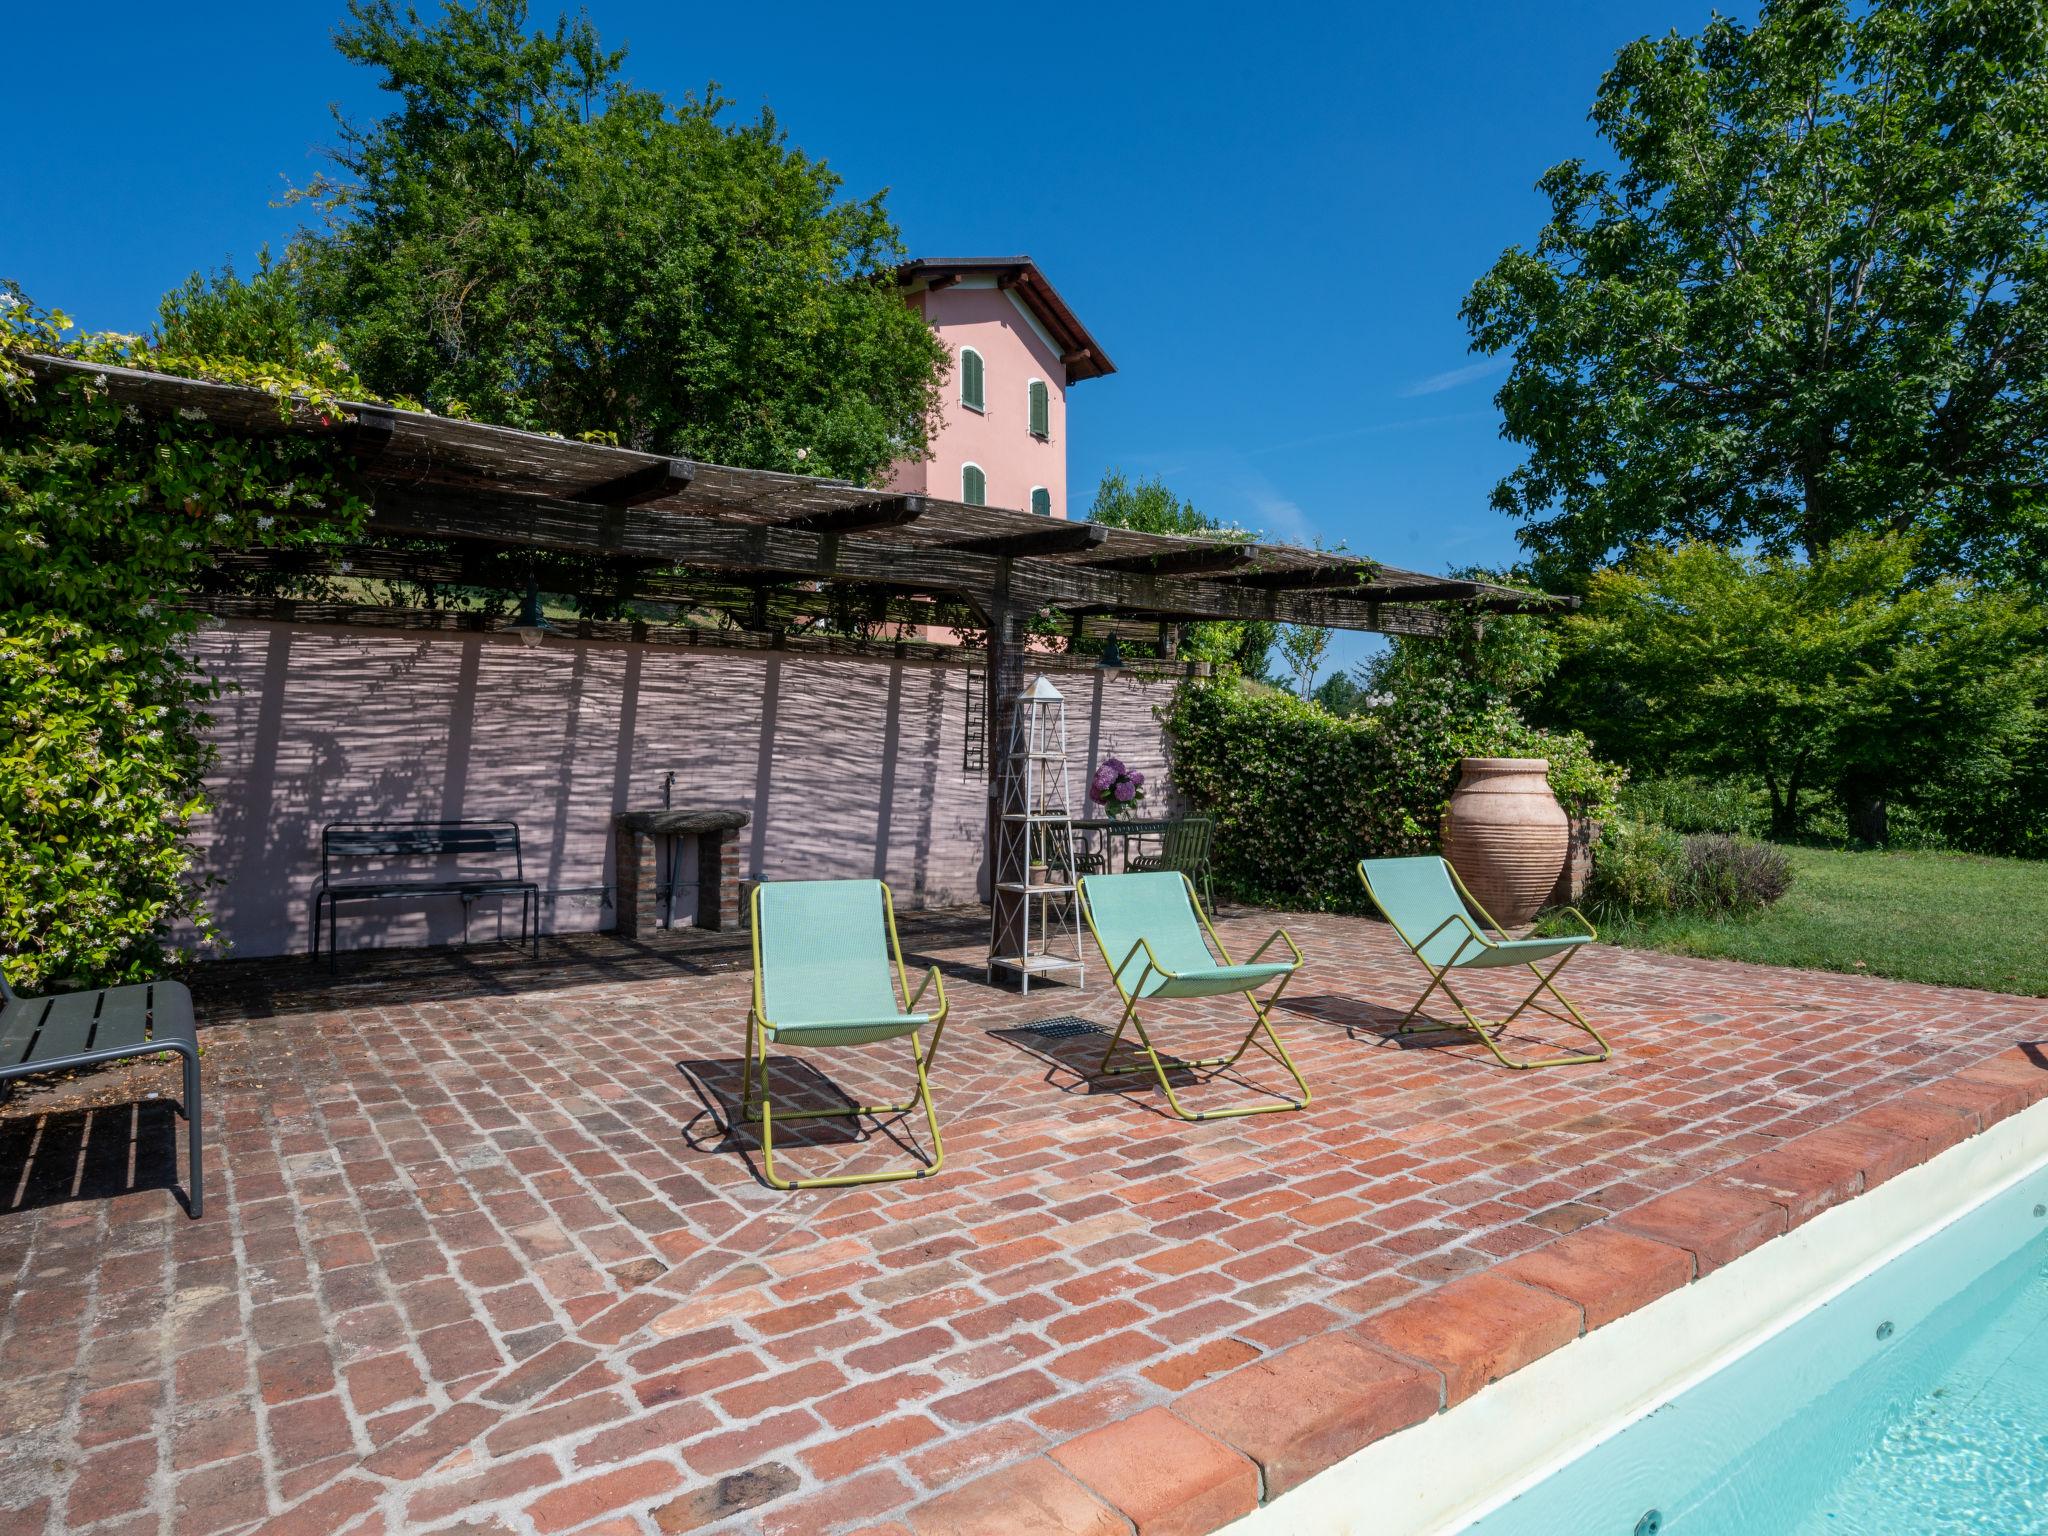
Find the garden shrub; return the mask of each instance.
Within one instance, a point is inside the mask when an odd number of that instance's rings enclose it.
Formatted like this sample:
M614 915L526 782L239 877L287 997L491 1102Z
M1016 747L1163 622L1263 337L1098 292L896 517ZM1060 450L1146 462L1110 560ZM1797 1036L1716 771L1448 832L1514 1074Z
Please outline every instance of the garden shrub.
M1597 918L1662 915L1674 910L1686 880L1687 864L1684 838L1666 827L1619 817L1605 826L1593 851L1592 868L1586 891L1586 904Z
M1681 910L1712 913L1739 913L1758 910L1779 900L1791 886L1792 874L1789 859L1782 850L1769 844L1718 834L1706 834L1684 838L1685 873L1677 904Z
M1226 678L1185 683L1163 714L1171 746L1175 787L1216 825L1213 858L1217 887L1240 899L1285 907L1343 911L1371 910L1353 866L1360 857L1433 851L1461 756L1526 756L1550 759L1552 787L1569 813L1603 818L1611 813L1620 775L1594 757L1582 736L1530 727L1505 706L1463 711L1442 691L1426 689L1399 704L1343 719L1290 694Z
M1667 827L1622 816L1604 827L1594 851L1585 904L1597 920L1638 919L1684 914L1736 914L1758 910L1780 899L1790 887L1793 872L1785 852L1769 844L1717 833L1683 835Z
M0 964L23 991L141 979L190 954L170 944L175 931L211 942L202 881L186 835L204 808L206 706L218 686L190 663L182 645L199 620L182 596L220 552L256 541L290 545L354 527L362 509L341 483L331 446L296 435L253 438L215 431L197 410L151 417L115 401L102 372L37 381L17 359L30 350L102 365L153 368L268 389L285 417L339 415L333 382L235 361L157 353L132 336L66 337L69 321L31 307L12 286L0 284L0 773Z

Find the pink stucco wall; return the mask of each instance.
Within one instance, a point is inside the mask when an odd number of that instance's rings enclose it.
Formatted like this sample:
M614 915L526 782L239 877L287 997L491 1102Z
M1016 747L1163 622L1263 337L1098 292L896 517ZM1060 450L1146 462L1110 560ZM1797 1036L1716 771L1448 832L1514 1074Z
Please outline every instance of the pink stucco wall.
M205 865L222 880L213 904L238 955L301 951L323 824L334 820L487 817L519 821L530 874L548 887L609 884L611 818L618 809L658 806L664 773L677 771L676 803L739 807L754 817L739 839L745 878L884 877L904 907L978 899L987 780L963 767L968 674L954 666L555 640L531 650L505 637L236 623L203 631L194 641L199 660L234 689L214 709L218 763L210 782L218 811L199 829ZM1076 809L1086 768L1113 750L1163 784L1166 755L1154 708L1171 697L1172 679L1086 671L1051 673L1067 699ZM453 901L423 912L409 904L358 908L345 920L344 944L450 938L461 928ZM558 932L610 923L594 903L556 903L544 925Z
M1054 517L1069 516L1065 435L1066 368L1016 300L991 279L966 278L944 289L919 293L911 298L953 354L954 366L943 392L941 423L930 461L897 466L890 483L893 489L960 499L963 467L971 461L984 471L990 506L1028 511L1032 487L1048 488ZM965 346L980 351L984 362L986 413L978 413L961 404L959 354ZM1049 384L1049 439L1040 440L1029 433L1028 384L1035 377Z

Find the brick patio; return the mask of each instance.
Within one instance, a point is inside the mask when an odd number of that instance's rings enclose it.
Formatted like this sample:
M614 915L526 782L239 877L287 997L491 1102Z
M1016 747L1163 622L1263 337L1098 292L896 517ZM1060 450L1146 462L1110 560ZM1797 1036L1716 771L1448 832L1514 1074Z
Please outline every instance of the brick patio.
M175 1196L171 1071L152 1066L22 1093L1 1114L0 1531L620 1531L1199 1532L1809 1217L2048 1093L2048 1005L2022 999L1599 949L1578 964L1578 996L1619 1047L1606 1066L1517 1075L1443 1036L1397 1046L1380 1035L1418 988L1417 971L1376 923L1319 916L1286 919L1311 958L1277 1019L1317 1097L1307 1112L1189 1126L1164 1116L1157 1087L1092 1088L1076 1074L1116 1016L1102 984L1017 995L981 986L975 914L907 920L905 946L945 965L954 1014L936 1070L947 1166L932 1182L780 1196L762 1185L724 1124L735 1089L747 983L744 935L558 941L539 964L498 948L350 957L335 981L303 964L230 963L201 978L211 1165L206 1219L189 1222ZM903 1146L824 1125L792 1139L790 1165L812 1171L903 1160ZM1186 1006L1190 1052L1237 1024L1227 1002ZM876 1083L839 1051L813 1059L855 1095ZM1233 946L1263 937L1273 919L1244 913L1221 926ZM1199 1103L1248 1093L1228 1082L1190 1090Z

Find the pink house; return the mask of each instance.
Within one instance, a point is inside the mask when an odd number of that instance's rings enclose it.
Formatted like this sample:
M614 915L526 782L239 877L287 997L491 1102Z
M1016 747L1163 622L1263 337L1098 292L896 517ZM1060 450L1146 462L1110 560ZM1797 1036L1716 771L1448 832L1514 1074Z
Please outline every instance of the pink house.
M1071 384L1115 372L1110 360L1029 258L917 259L898 269L907 299L929 322L955 358L930 459L894 467L890 489L1065 518L1070 515L1065 446L1066 391Z

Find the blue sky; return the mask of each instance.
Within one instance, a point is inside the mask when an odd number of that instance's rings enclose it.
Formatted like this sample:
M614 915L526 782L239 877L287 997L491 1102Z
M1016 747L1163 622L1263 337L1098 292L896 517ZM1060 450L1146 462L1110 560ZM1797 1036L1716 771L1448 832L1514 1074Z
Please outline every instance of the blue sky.
M1294 542L1315 538L1425 572L1514 558L1513 528L1486 503L1491 485L1517 461L1490 402L1499 371L1468 354L1457 305L1502 248L1535 237L1542 211L1532 183L1552 162L1598 150L1585 117L1600 73L1629 38L1704 24L1710 0L1532 6L1521 0L1435 6L1128 6L877 9L836 5L708 6L593 0L586 10L640 83L675 95L715 78L743 113L770 103L794 142L832 162L856 194L884 188L913 255L1032 254L1117 363L1117 375L1078 386L1069 404L1070 481L1079 507L1107 466L1161 477L1210 513ZM42 62L0 94L0 141L11 145L0 272L92 328L145 329L160 294L188 274L284 241L299 216L270 203L321 168L331 102L357 116L381 110L373 77L342 62L328 44L339 4L128 5L20 8L8 21L10 53ZM1341 636L1332 660L1350 662L1366 642Z

